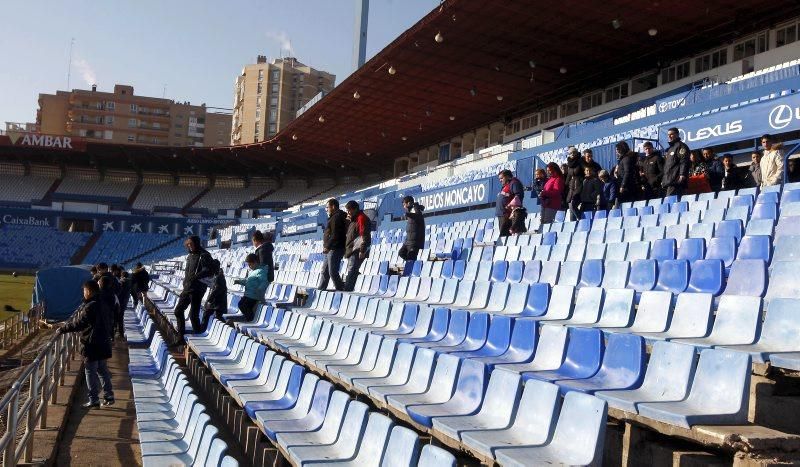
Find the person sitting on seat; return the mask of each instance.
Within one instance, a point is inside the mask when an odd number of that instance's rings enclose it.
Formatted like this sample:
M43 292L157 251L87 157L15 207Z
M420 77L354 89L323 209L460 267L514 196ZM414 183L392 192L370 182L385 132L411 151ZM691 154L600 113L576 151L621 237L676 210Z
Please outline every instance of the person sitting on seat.
M239 300L238 307L243 315L230 321L242 321L249 322L254 320L256 307L259 302L263 301L267 285L267 270L259 264L257 255L250 253L246 258L246 262L250 270L245 279L236 279L233 283L245 286L244 296Z
M509 230L511 235L518 235L527 232L526 220L527 218L527 210L523 207L517 207L512 210L510 218L510 226Z

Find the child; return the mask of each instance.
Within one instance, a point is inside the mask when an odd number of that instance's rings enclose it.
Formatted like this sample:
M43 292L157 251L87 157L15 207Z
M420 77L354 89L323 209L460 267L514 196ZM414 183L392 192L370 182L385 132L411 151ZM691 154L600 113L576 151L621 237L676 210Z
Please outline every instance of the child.
M236 279L233 283L245 286L244 296L240 300L238 306L243 316L238 320L249 322L253 320L255 316L255 309L259 302L263 300L267 285L267 273L266 268L260 265L257 255L250 253L246 258L246 262L250 270L245 279Z
M581 214L588 212L592 212L601 205L604 185L596 176L594 168L589 167L584 168L584 179L580 194L580 210Z
M615 207L617 198L617 186L615 180L611 179L608 172L605 170L601 170L599 174L600 181L603 183L602 195L599 208L603 210L613 209Z
M512 210L510 218L511 225L509 230L511 235L518 235L527 232L526 222L527 216L527 210L523 207L517 207Z
M536 169L535 173L535 177L533 181L532 190L535 194L538 199L542 191L547 180L546 174L544 169Z

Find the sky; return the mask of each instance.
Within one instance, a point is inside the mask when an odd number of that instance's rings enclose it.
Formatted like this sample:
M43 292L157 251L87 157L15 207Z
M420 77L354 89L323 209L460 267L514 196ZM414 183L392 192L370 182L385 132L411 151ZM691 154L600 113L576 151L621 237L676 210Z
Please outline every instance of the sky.
M2 3L3 30L0 34L0 48L5 54L0 66L0 130L5 128L4 122L34 122L40 94L69 89L88 89L95 83L100 91L112 91L114 84L131 84L138 95L161 97L224 108L232 107L234 81L244 65L254 62L259 54L272 58L292 55L305 64L335 74L338 85L351 73L356 5L356 0L28 0ZM439 4L439 0L370 0L367 55L369 59ZM70 83L67 89L70 43L74 38Z

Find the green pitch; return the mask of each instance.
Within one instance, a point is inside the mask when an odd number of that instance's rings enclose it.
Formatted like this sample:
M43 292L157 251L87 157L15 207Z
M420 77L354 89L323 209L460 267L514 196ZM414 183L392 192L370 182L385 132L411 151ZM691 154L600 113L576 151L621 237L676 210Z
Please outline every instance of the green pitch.
M0 321L14 314L15 313L5 311L8 304L15 309L20 310L26 310L30 307L31 301L32 288L34 283L34 276L28 275L20 275L15 278L8 272L0 273Z

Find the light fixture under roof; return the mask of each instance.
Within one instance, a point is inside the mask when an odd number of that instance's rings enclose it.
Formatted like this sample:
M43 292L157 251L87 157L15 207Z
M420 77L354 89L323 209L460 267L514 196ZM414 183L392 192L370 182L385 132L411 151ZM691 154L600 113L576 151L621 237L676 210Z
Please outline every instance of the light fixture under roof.
M357 100L361 97L357 90L353 94L353 98Z
M502 101L503 100L503 96L501 95L497 95L496 98L498 101Z
M295 142L298 138L296 134L293 134L292 136L292 140L295 140Z
M439 32L438 31L434 38L434 40L438 43L442 43L444 39L441 33Z
M282 149L280 145L277 145L276 147L276 151L281 151Z
M320 115L318 119L318 120L320 123L324 123L325 121L325 117L322 115Z
M568 70L567 69L566 67L561 67L559 71L562 74L566 74Z
M396 69L392 66L391 65L388 69L388 73L391 75L395 75L396 73Z
M651 28L648 30L648 34L652 37L652 36L656 36L658 34L658 30L655 28Z
M450 117L449 115L449 120L452 121L453 121L455 120L455 116L451 115Z
M401 139L402 141L406 141L407 139L407 137L406 136L402 136Z
M617 19L613 19L615 20L612 20L611 24L614 29L619 29L621 26L621 22Z
M476 89L473 86L469 91L470 95L474 97L477 93Z
M366 156L368 157L372 155L371 152L366 152Z
M529 62L528 63L530 68L535 68L536 66L536 62L533 60L529 60Z

